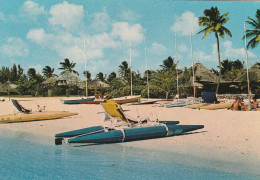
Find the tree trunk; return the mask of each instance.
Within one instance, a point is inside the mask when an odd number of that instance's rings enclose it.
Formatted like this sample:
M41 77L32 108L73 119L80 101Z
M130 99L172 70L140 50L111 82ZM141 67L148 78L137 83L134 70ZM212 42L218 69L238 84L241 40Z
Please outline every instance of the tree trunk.
M215 35L217 39L217 44L218 54L219 68L219 75L217 84L216 93L217 94L218 94L220 81L221 75L221 62L220 53L219 38L217 32L215 32Z
M168 94L169 92L167 90L166 95L166 99L168 99Z

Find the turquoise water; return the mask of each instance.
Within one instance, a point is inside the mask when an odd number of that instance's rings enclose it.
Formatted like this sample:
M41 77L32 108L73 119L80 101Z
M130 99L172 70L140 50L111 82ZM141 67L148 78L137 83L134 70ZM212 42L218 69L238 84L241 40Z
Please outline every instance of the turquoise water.
M50 144L40 143L36 143L28 140L19 134L7 131L5 132L1 131L0 134L0 180L11 179L95 179L178 179L244 179L260 179L260 176L244 174L226 173L210 169L191 166L181 164L177 164L171 161L159 160L164 158L159 158L164 155L163 153L124 147L118 144L103 145L74 147L68 146L57 146Z

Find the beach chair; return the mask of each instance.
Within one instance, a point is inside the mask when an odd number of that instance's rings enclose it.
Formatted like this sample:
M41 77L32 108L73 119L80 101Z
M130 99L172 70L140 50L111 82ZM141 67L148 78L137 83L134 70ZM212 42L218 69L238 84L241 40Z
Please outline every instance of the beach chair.
M123 121L131 124L135 124L139 123L138 121L129 119L130 118L127 118L123 112L122 107L117 104L113 101L108 101L110 102L105 102L101 103L106 113L111 117L120 121ZM147 120L145 120L140 123L148 122L147 121Z
M214 104L218 103L217 99L216 94L215 92L206 92L204 91L203 93L203 97L202 97L204 101L204 103L212 103L210 104L214 103L216 103Z
M17 109L18 111L24 113L28 114L31 113L31 110L24 108L17 100L13 99L11 100L13 104Z

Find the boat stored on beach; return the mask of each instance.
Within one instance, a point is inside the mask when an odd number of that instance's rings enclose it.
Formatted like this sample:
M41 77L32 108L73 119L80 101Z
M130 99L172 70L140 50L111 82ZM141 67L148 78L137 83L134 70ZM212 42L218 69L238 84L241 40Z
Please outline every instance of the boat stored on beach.
M132 103L136 102L140 102L141 98L141 96L124 96L126 97L115 98L107 100L105 101L109 102L113 102L119 104Z
M0 122L3 123L8 123L21 122L34 121L45 120L49 120L61 118L71 116L76 115L79 113L75 113L67 111L47 111L43 112L33 112L29 114L20 113L14 114L9 114L0 116Z
M83 99L69 100L62 100L61 98L60 102L64 104L79 104L83 102L90 101L94 101L95 98L86 98L88 99L81 98Z

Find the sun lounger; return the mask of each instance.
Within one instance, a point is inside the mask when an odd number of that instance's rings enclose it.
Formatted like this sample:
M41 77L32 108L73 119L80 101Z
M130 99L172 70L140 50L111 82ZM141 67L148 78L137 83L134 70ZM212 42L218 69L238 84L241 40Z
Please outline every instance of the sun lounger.
M27 114L31 113L31 110L27 109L24 108L17 100L13 99L11 100L13 104L17 109L18 111L23 113Z

